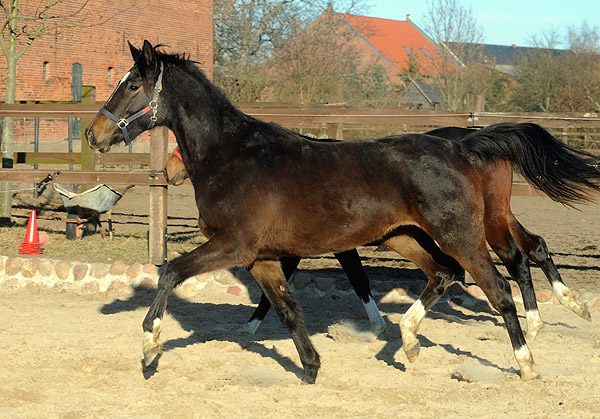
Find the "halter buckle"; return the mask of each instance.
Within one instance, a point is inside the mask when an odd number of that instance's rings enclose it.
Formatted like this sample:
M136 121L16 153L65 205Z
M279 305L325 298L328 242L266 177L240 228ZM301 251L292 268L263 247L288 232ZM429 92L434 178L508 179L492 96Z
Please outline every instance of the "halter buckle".
M117 121L117 126L122 130L127 127L129 123L128 121L124 119L120 119L118 123Z

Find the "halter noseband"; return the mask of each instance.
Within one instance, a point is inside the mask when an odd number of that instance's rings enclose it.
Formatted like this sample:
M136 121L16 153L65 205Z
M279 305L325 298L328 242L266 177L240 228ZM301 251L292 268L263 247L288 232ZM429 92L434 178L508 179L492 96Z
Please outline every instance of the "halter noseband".
M101 108L99 111L115 122L122 131L124 137L124 141L126 145L130 144L132 140L129 135L127 127L131 122L141 117L151 111L150 122L148 129L152 129L157 121L157 117L156 116L158 108L158 96L162 89L162 81L164 66L162 60L160 63L160 72L154 87L154 93L152 99L147 106L134 114L126 118L119 118L105 108Z

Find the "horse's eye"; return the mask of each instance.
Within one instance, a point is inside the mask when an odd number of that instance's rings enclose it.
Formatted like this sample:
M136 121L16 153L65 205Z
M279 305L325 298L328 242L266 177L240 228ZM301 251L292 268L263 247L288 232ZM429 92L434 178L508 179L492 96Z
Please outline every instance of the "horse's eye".
M130 92L134 92L138 90L139 86L135 85L130 85L129 84L128 89Z

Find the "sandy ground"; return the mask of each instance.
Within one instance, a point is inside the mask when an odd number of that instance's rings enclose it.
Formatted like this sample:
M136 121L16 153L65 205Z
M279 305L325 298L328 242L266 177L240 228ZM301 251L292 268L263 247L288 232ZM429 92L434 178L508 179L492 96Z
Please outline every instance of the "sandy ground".
M556 303L539 306L546 325L535 341L529 343L542 378L524 383L519 377L509 340L501 318L484 303L457 305L441 300L425 319L420 330L421 354L415 363L409 363L403 352L398 323L409 302L379 302L388 326L384 335L377 341L368 333L369 326L362 304L350 293L332 293L322 296L307 291L297 294L313 341L321 356L322 367L315 385L301 385L302 368L290 336L271 312L255 336L241 329L257 303L246 298L212 290L191 298L171 297L163 327L164 350L155 369L141 368L141 323L153 294L142 290L123 300L110 294L87 296L33 289L0 292L0 417L171 417L463 417L600 417L600 311L593 311L593 323L581 319ZM545 237L566 283L584 296L600 294L600 207L588 206L577 212L539 197L514 197L513 210L527 228ZM371 280L403 274L421 275L406 262L369 252L364 258ZM343 275L332 257L305 259L300 267L314 275ZM536 289L549 288L539 268L532 268ZM524 326L523 306L516 304ZM193 215L179 213L181 217L194 219Z

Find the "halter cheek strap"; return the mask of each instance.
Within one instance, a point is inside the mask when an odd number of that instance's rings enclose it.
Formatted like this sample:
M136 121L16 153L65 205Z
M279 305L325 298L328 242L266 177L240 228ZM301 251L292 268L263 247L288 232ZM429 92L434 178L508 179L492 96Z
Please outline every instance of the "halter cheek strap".
M182 161L183 160L181 154L177 148L174 149L172 154L173 154Z
M157 119L156 115L158 110L158 98L159 94L162 90L162 81L164 66L162 60L160 63L160 72L154 87L154 93L152 99L147 106L134 114L126 118L119 118L105 108L101 108L100 112L105 115L117 124L117 125L122 131L124 137L124 141L126 145L130 144L132 140L128 132L127 127L131 122L141 117L147 113L152 112L148 129L152 129L155 125Z

